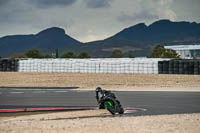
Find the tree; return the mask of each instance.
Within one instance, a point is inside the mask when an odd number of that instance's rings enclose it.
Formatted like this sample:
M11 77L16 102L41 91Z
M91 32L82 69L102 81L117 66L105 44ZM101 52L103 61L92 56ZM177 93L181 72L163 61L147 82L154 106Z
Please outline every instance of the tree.
M165 55L165 58L180 58L180 56L176 53L177 52L171 49L166 49L166 51L164 55Z
M164 46L159 44L160 45L156 45L152 50L152 54L151 57L154 58L161 58L165 56L163 55L165 50Z
M88 53L84 52L83 52L79 54L78 58L91 58L91 57Z
M36 48L32 48L34 49L31 49L24 54L29 58L40 58L41 56L39 50L36 49Z
M152 50L152 53L151 57L154 58L179 58L179 56L176 52L176 51L169 49L165 49L163 45L159 44L160 45L156 45Z
M77 54L76 56L73 52L66 52L68 53L64 53L61 57L62 58L77 58Z
M112 53L111 57L114 58L120 58L124 57L124 56L121 50L117 49L115 50L113 50Z

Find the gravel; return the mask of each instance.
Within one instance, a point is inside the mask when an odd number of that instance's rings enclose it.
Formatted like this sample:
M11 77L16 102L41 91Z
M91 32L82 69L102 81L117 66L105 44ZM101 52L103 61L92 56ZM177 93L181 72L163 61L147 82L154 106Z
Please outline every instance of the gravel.
M170 115L143 116L134 116L126 117L120 116L114 117L109 114L106 110L92 110L88 111L65 112L59 113L45 114L29 116L23 116L15 118L5 120L1 120L0 125L0 129L1 133L13 132L14 133L28 133L26 132L35 133L64 133L68 132L79 133L108 133L112 132L119 133L170 133L196 133L200 131L200 114L192 114Z
M0 86L4 86L33 87L68 87L77 86L81 88L79 89L93 89L93 90L98 86L108 89L113 90L169 90L174 91L172 90L178 91L176 90L191 91L199 91L200 89L200 76L198 75L154 75L148 74L150 75L140 74L93 74L71 73L27 73L7 72L0 72Z

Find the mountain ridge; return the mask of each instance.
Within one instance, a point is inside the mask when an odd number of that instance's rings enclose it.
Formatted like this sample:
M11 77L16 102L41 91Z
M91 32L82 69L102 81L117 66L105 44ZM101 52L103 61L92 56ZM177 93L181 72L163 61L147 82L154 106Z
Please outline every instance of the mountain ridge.
M110 37L106 38L103 40L99 40L86 43L83 43L73 38L67 34L64 29L57 27L52 27L41 31L36 34L22 35L13 35L5 36L0 38L0 50L1 56L9 56L15 53L21 53L26 51L32 48L36 48L45 53L50 53L55 52L55 49L59 48L61 53L65 52L70 51L77 53L83 52L87 52L94 57L110 57L112 50L117 48L123 50L121 51L126 51L126 55L131 52L137 56L148 56L151 52L152 47L159 43L167 45L186 45L190 44L199 43L200 45L200 23L182 21L178 22L174 22L165 19L163 20L156 21L148 26L144 23L139 23L124 29ZM127 49L130 48L130 51Z

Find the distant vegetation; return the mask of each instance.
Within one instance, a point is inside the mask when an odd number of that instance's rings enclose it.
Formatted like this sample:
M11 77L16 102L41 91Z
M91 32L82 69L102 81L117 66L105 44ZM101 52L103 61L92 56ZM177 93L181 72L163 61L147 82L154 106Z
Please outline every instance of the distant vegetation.
M53 56L46 54L41 54L39 50L35 48L31 49L24 53L16 53L11 56L11 58L53 58Z
M126 55L120 50L118 49L116 49L112 51L111 59L112 58L122 58L126 57L131 58L135 58L136 57L131 51Z
M41 58L42 54L41 56L40 51L34 48L35 49L32 49L26 52L25 55L29 58Z
M61 57L62 58L91 58L91 57L88 53L84 52L82 52L78 55L74 54L76 53L70 52L66 52L68 53L64 53Z
M77 55L72 52L66 52L68 53L64 53L61 57L62 58L77 58Z
M91 58L91 56L86 52L82 52L78 55L72 52L67 52L63 54L60 57L59 54L58 49L55 50L55 54L50 55L48 54L42 54L38 49L34 48L33 48L24 53L16 53L11 56L11 58L82 58L80 59L87 58ZM150 57L151 58L179 58L179 56L176 52L176 51L169 49L165 49L163 45L159 44L152 49L152 53ZM125 56L121 50L117 49L115 50L113 50L112 53L111 58L121 58L125 57ZM135 54L134 56L131 52L127 55L130 58L135 58Z
M136 56L130 52L128 54L129 59L130 58L135 58Z
M159 44L157 45L152 49L152 53L151 58L179 58L179 56L176 52L176 51L169 49L165 49L163 45Z
M16 53L11 56L11 58L91 58L91 57L88 53L84 52L82 52L78 55L77 55L72 52L68 52L63 54L64 55L59 56L59 53L58 49L56 49L55 54L51 55L47 54L41 54L39 50L35 48L34 48L32 49L31 49L24 53Z
M123 58L124 56L124 55L121 50L120 50L116 49L118 50L113 50L112 53L111 57L114 58Z
M88 53L84 52L80 53L81 54L77 57L80 58L91 58L91 57Z

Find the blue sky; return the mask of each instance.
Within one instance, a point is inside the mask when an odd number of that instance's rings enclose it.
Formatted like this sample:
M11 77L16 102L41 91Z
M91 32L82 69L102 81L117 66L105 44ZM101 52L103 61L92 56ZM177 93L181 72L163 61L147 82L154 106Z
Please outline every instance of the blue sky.
M172 21L179 21L200 22L200 0L0 0L0 37L8 35L21 34L35 34L44 29L57 26L65 29L66 33L67 34L80 41L85 42L97 40L104 39L122 30L123 29L141 22L145 23L148 25L157 20L162 19L169 19Z

